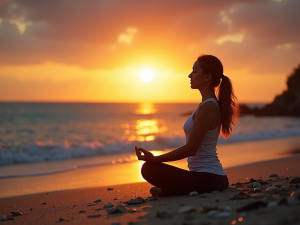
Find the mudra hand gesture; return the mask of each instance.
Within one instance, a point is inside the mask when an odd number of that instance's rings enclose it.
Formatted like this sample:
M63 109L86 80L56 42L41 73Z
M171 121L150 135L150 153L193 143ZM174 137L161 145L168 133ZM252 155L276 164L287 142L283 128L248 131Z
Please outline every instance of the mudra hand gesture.
M150 152L142 148L137 148L139 147L135 146L135 149L138 160L141 160L149 162L155 162L155 156ZM143 152L143 156L142 154Z

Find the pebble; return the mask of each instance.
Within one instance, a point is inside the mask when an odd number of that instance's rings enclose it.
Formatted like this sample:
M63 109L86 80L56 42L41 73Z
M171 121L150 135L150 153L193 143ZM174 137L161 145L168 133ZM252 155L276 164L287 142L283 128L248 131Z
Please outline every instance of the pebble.
M138 198L129 200L130 201L124 202L129 205L139 204L145 202L145 200L143 198L139 197Z
M287 191L291 190L290 189L289 186L285 186L282 190Z
M127 210L124 206L120 205L117 205L116 208L113 208L108 211L108 214L125 213L127 212Z
M276 187L281 187L283 185L279 184L274 184L271 186Z
M203 213L206 213L210 211L217 210L217 208L218 210L217 205L213 204L207 204L209 205L205 205L202 210Z
M107 208L114 207L114 204L112 203L106 203L104 206L104 208Z
M296 178L295 178L290 181L290 183L300 183L300 177Z
M265 196L263 194L255 194L250 197L257 199L260 198L262 198Z
M198 192L194 191L192 193L191 191L189 195L192 196L197 196L198 194Z
M270 187L266 190L268 193L275 192L279 190L278 187L270 186L272 187Z
M222 209L222 211L227 212L231 211L232 209L232 207L228 206L223 206Z
M113 223L110 224L112 225L121 225L121 224L117 222L113 222Z
M97 218L101 216L101 214L96 214L98 215L90 215L86 217L88 218Z
M251 196L246 194L242 192L240 192L240 193L232 197L230 200L236 200L247 199L251 197Z
M257 192L261 192L263 190L260 188L254 188L254 191Z
M294 196L290 197L289 197L287 201L287 204L291 206L298 205L300 205L300 200Z
M135 208L132 208L127 211L131 212L137 212L139 211Z
M145 197L145 201L154 201L159 200L157 198L153 197L147 197L146 199Z
M183 206L178 209L178 213L186 213L190 212L195 211L195 210L196 209L191 206Z
M296 191L292 193L291 196L293 196L299 199L300 201L300 191Z
M254 182L253 184L252 182L252 186L253 188L260 187L262 185L258 182Z
M275 174L272 174L268 177L270 178L274 177L278 177L278 175L274 173Z
M101 202L101 199L98 199L93 202Z
M18 216L22 215L22 213L18 211L13 211L11 212L14 216Z
M107 188L107 191L113 190L113 188Z
M218 210L212 210L208 212L207 215L209 217L211 217L215 214L219 212Z
M231 216L231 213L229 212L218 212L214 214L211 216L214 218L227 218Z
M5 215L0 215L0 221L6 221L7 219Z
M81 210L80 209L79 213L85 213L87 211Z
M276 202L269 202L266 207L273 207L278 205L278 203Z

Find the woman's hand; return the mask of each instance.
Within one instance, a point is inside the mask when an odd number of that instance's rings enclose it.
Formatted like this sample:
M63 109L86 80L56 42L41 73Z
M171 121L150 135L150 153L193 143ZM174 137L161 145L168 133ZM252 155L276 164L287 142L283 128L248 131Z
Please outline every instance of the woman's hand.
M137 148L139 147L135 146L135 149L138 160L141 160L149 162L155 162L155 156L150 152L142 148ZM143 152L143 156L142 154Z

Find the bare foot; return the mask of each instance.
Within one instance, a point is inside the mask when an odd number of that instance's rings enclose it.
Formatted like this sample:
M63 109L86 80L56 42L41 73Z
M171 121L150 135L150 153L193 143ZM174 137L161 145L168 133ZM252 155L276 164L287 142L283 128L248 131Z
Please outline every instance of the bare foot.
M153 197L161 197L166 195L166 194L161 188L153 187L151 189L150 187L150 192Z

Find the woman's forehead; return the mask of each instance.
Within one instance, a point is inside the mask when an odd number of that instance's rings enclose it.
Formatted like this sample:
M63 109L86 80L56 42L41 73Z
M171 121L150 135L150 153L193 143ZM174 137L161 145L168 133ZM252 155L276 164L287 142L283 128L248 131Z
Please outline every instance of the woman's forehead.
M201 65L199 61L195 61L195 64L194 62L193 67L197 68L201 68Z

